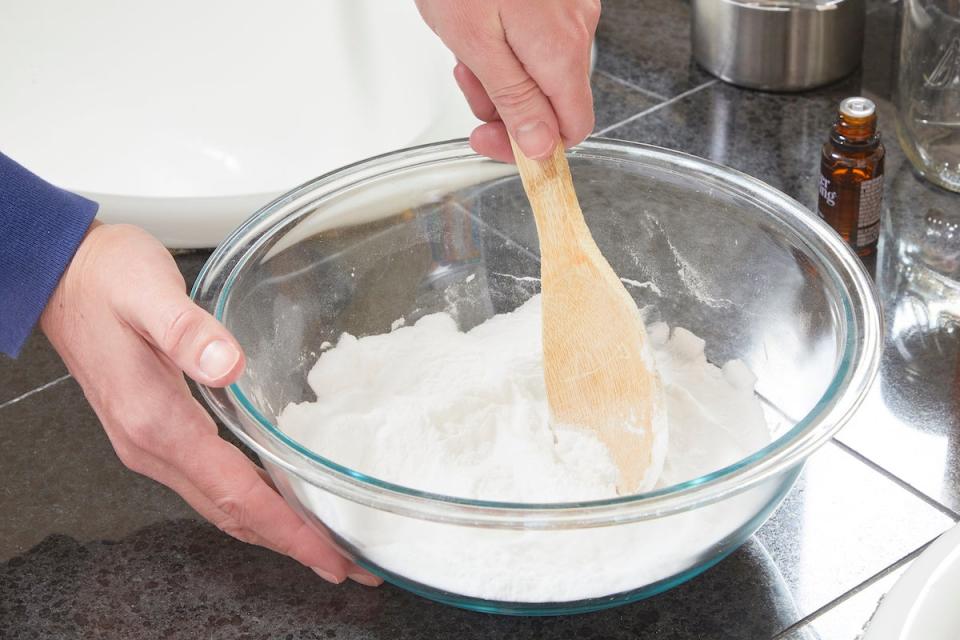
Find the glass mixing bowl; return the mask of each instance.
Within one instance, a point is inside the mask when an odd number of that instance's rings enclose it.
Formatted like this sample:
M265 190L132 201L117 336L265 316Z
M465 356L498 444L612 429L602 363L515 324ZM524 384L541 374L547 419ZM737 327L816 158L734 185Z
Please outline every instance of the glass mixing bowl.
M335 342L344 331L359 336L386 333L399 317L410 323L427 314L445 310L466 330L495 314L513 310L539 290L538 244L534 222L515 168L478 157L464 140L424 146L369 159L309 182L261 209L216 249L195 284L192 297L224 323L246 349L247 367L240 381L226 389L200 388L204 399L229 428L257 453L283 496L307 522L330 534L345 554L391 583L438 601L481 611L517 614L558 614L600 609L654 595L706 570L739 546L764 522L793 484L805 459L841 427L858 405L876 371L880 349L880 314L874 290L859 261L834 232L797 202L761 182L727 168L674 151L595 138L570 151L569 160L586 220L602 251L651 320L686 327L706 340L706 357L716 364L740 357L758 377L757 390L774 433L773 443L735 464L687 482L640 495L583 503L523 504L469 500L418 491L360 473L310 451L277 429L277 416L288 403L315 399L305 380L324 342Z

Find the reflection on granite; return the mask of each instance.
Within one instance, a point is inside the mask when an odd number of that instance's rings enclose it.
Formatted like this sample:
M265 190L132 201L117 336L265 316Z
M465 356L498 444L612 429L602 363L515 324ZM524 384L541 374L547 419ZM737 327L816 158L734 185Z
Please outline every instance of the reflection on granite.
M859 637L872 617L885 594L889 591L910 565L909 561L899 565L895 569L868 583L863 585L854 593L833 606L814 616L807 622L790 629L775 640L832 640L836 639L851 640Z
M803 474L776 514L755 535L769 551L787 583L801 616L809 615L915 550L952 526L954 520L930 507L921 499L865 465L832 442L810 457Z
M877 281L886 319L886 338L891 346L884 351L880 374L865 405L837 438L956 513L960 513L960 318L960 283L942 275L929 251L915 246L922 243L924 210L918 207L897 211L897 235L886 234L880 249L880 267ZM910 238L922 238L915 244Z
M112 541L83 543L64 535L51 535L29 552L0 566L0 614L9 637L30 638L103 636L149 638L381 638L385 639L574 637L581 638L769 638L798 617L786 589L763 546L752 540L721 564L695 580L655 598L606 612L561 618L515 618L468 612L430 602L390 586L370 589L351 583L330 585L302 566L265 550L231 540L210 525L189 520L167 520Z

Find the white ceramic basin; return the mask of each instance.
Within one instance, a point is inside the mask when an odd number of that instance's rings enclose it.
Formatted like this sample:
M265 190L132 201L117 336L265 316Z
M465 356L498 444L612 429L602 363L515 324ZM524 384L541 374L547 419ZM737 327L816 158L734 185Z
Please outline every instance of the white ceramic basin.
M54 183L100 201L102 220L137 222L174 247L212 246L260 206L299 183L343 165L396 148L467 135L476 123L452 79L453 57L422 22L412 0L284 0L270 3L247 0L147 0L135 3L122 0L6 0L0 30L0 114L0 150Z
M884 598L869 625L864 640L955 640L960 637L960 559L960 525L956 525L937 539L926 551L919 556Z

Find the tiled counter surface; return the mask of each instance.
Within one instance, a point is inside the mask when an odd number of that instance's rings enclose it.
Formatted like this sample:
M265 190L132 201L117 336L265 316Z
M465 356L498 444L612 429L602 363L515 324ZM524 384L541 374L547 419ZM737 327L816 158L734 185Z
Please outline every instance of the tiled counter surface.
M571 637L594 638L820 638L843 640L855 638L883 595L922 548L957 520L960 509L960 349L948 309L960 303L958 294L917 285L897 257L931 210L960 211L960 198L926 185L913 176L894 139L890 96L897 4L871 1L864 69L851 78L815 92L779 96L740 90L714 80L691 62L688 38L689 5L681 0L606 0L599 35L599 53L594 81L600 135L668 146L728 164L771 183L811 207L815 206L818 152L841 97L862 93L877 99L888 150L886 196L888 224L874 268L888 321L881 375L863 408L845 430L813 457L783 506L746 546L699 578L653 599L603 613L552 619L501 618L439 606L388 586L373 590L352 584L331 587L294 562L232 540L200 520L171 492L122 468L79 390L42 337L35 335L19 360L0 363L0 637L411 638ZM188 282L192 281L207 254L200 252L177 257Z

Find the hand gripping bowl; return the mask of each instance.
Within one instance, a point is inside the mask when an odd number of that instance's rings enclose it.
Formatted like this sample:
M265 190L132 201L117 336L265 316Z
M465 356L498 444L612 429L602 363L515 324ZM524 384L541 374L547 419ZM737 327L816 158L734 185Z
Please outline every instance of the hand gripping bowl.
M399 317L410 323L433 312L448 311L464 330L521 304L538 290L537 232L515 168L476 156L464 140L412 148L351 165L303 185L258 211L214 252L194 286L193 298L232 330L248 355L246 373L227 389L201 388L202 396L229 428L257 453L286 500L312 525L329 531L343 552L390 582L436 601L487 612L546 615L601 609L650 596L695 576L731 553L765 521L791 487L805 459L837 431L857 407L876 372L880 348L880 313L871 281L838 236L797 202L757 180L705 160L649 146L595 139L570 151L569 159L585 216L600 248L652 320L688 328L706 340L708 360L718 363L741 357L758 377L757 390L774 431L774 442L749 457L703 477L641 495L584 503L526 504L475 501L421 492L359 473L306 449L277 428L277 416L288 403L314 399L305 379L325 341L335 342L344 331L360 336L388 332ZM470 588L457 587L468 573Z

